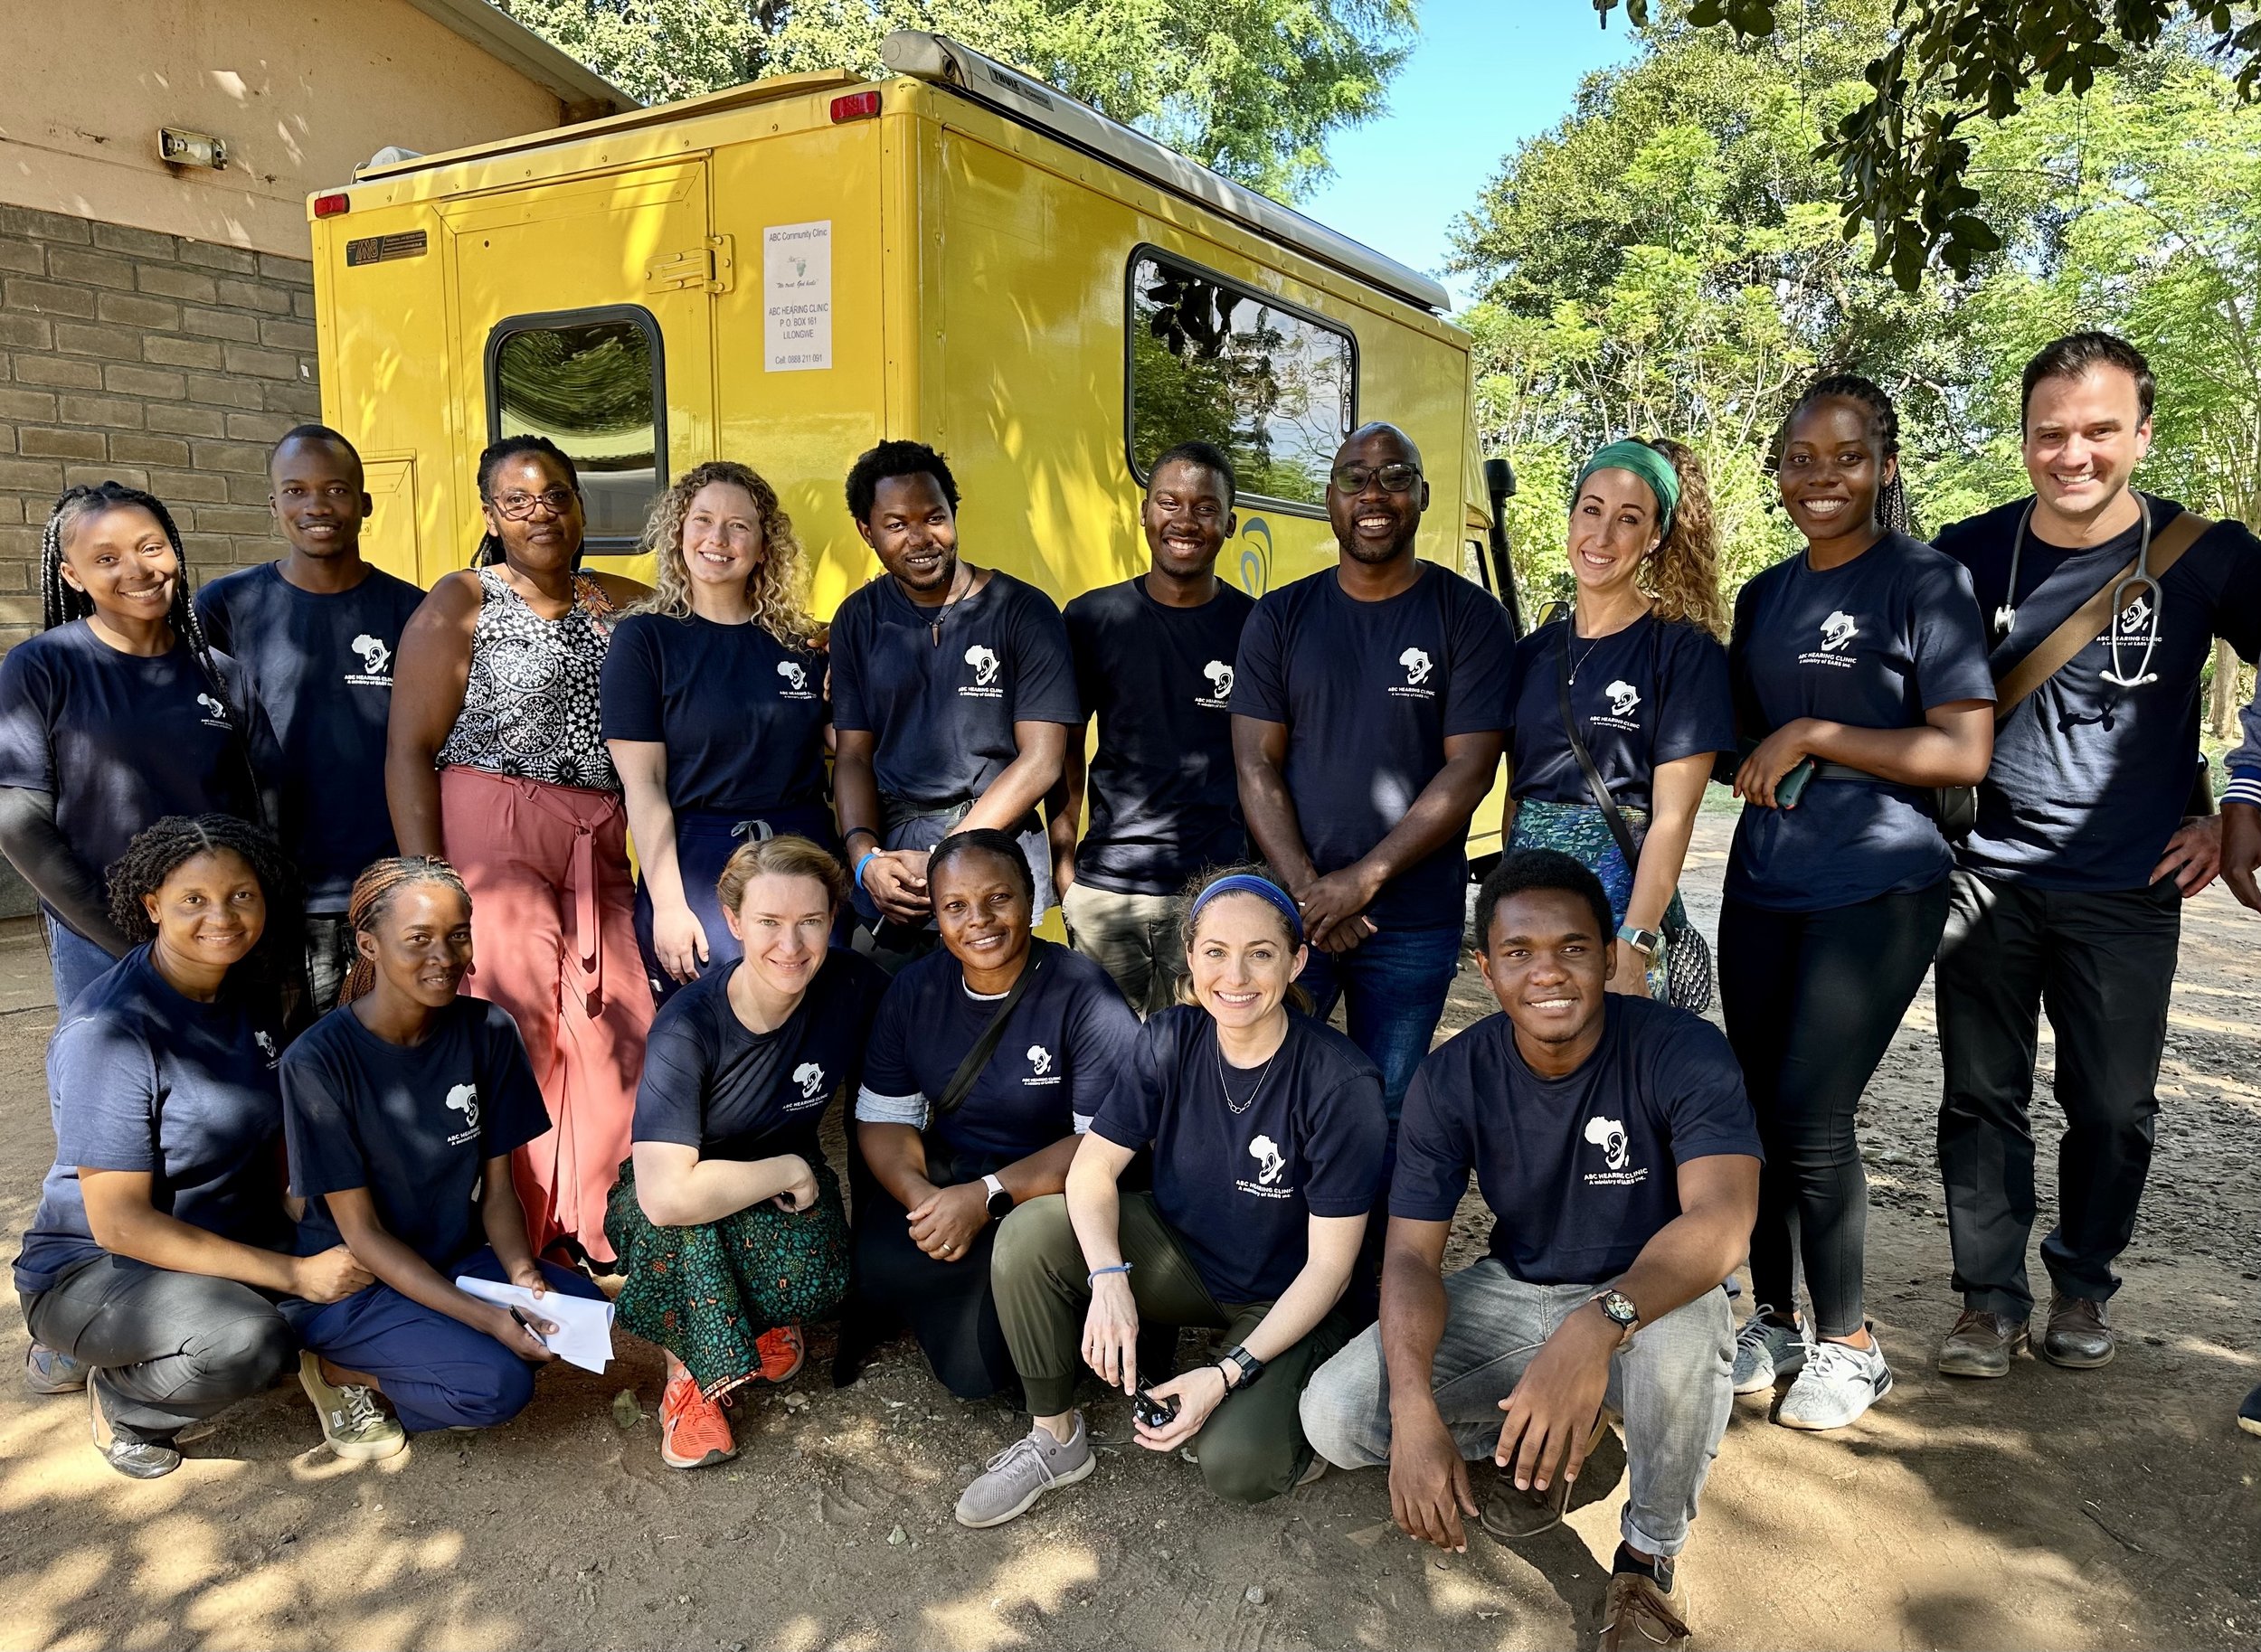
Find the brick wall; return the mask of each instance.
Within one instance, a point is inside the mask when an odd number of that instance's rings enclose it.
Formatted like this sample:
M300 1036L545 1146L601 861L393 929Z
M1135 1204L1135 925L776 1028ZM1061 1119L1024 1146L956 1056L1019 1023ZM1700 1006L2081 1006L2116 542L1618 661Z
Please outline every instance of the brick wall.
M305 260L0 204L0 650L36 630L40 620L39 536L55 496L65 486L112 477L154 491L172 509L198 580L275 555L264 467L268 445L293 424L320 417L310 268Z

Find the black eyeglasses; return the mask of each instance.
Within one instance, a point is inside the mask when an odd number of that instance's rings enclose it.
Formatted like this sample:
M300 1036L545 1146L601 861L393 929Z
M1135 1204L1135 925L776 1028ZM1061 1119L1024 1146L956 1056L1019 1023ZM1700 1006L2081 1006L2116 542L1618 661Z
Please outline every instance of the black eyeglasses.
M1399 462L1377 467L1347 464L1336 467L1330 473L1330 480L1337 490L1345 495L1356 495L1364 491L1371 482L1377 482L1384 491L1393 494L1409 493L1422 480L1422 471L1416 464Z
M535 494L516 491L500 496L489 496L487 502L505 519L517 521L530 518L537 505L546 506L552 515L561 517L577 504L577 496L568 488L558 486Z

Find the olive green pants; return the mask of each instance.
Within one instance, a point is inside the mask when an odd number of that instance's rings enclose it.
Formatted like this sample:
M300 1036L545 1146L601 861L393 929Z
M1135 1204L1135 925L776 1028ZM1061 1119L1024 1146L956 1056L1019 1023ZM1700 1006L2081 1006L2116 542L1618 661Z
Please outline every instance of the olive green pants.
M1061 1194L1032 1199L1015 1209L998 1228L992 1261L992 1287L998 1317L1034 1416L1057 1415L1069 1410L1083 1365L1081 1348L1091 1295L1086 1262ZM1299 1419L1299 1397L1310 1374L1348 1340L1348 1317L1339 1306L1314 1330L1266 1364L1259 1382L1229 1393L1194 1438L1200 1468L1209 1489L1228 1500L1254 1504L1293 1487L1312 1458ZM1124 1193L1121 1198L1119 1243L1141 1323L1222 1329L1228 1345L1237 1345L1263 1321L1272 1303L1218 1304L1146 1193ZM1168 1373L1141 1373L1148 1382L1162 1381Z

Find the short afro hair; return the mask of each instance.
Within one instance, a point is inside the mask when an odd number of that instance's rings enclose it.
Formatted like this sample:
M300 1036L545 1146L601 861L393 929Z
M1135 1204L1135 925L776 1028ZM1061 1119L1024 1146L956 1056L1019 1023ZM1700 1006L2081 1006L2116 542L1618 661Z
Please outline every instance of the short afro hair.
M958 508L960 497L953 475L944 457L927 444L907 440L886 440L861 454L847 473L845 487L847 504L855 520L867 523L875 506L877 486L885 479L924 474L933 477L953 512Z
M1237 477L1232 459L1222 448L1209 442L1195 439L1178 443L1157 456L1148 472L1147 493L1150 496L1155 478L1167 465L1182 462L1208 471L1224 484L1226 503L1229 507L1235 503L1237 496Z
M1534 848L1509 851L1481 883L1476 899L1472 943L1477 950L1487 953L1498 907L1505 900L1530 891L1557 891L1574 895L1585 902L1594 917L1598 936L1605 942L1613 941L1617 925L1609 898L1595 873L1571 855L1553 849Z

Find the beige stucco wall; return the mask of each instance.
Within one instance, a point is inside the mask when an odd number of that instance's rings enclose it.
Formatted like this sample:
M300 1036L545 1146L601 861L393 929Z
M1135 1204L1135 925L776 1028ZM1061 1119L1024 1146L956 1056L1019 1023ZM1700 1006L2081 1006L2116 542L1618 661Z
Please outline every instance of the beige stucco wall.
M387 144L430 153L558 125L564 114L558 97L403 0L0 0L0 203L298 258L308 256L306 196L350 178L354 167ZM158 127L184 127L226 139L230 162L224 171L169 168L156 158Z

